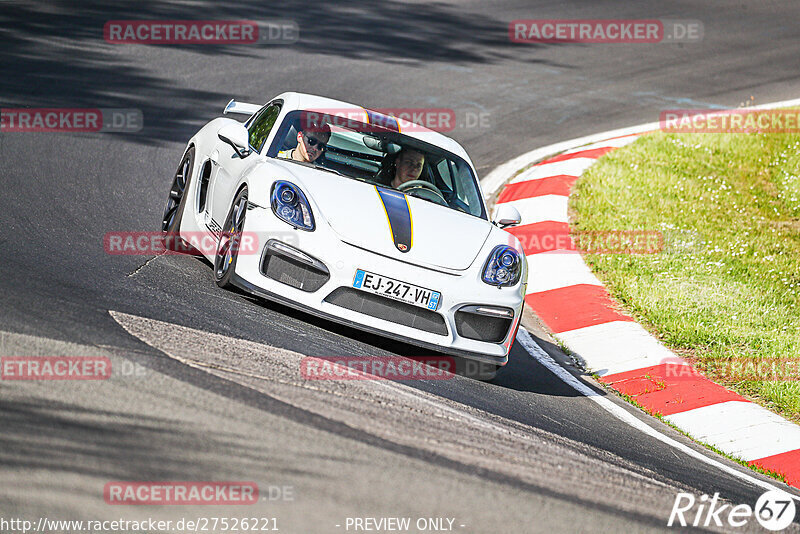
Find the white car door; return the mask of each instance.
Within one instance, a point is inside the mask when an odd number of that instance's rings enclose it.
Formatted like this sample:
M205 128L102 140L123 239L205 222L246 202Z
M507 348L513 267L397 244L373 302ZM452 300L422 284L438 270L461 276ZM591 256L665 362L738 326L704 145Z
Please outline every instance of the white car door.
M270 133L280 112L280 104L269 104L260 110L248 124L249 142L252 153L248 156L242 159L230 145L220 140L212 154L212 162L216 154L216 172L212 172L212 178L213 182L209 184L209 190L211 202L209 218L207 225L217 231L221 228L226 219L241 176L261 159L261 151L267 149L264 145Z

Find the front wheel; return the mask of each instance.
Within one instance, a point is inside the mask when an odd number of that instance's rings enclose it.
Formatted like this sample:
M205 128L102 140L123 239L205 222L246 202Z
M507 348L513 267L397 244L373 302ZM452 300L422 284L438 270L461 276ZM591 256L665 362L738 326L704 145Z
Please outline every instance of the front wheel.
M228 289L233 286L231 281L235 268L242 236L247 208L247 200L248 194L246 186L238 193L233 202L219 239L214 264L215 281L219 287Z

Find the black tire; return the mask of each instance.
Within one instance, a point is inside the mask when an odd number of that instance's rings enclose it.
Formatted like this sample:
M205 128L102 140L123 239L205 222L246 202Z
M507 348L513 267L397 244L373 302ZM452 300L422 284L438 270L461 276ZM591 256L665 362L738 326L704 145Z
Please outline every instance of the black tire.
M235 269L247 208L247 200L248 194L247 187L243 187L235 197L219 238L214 264L214 276L218 287L229 289L233 287L231 280Z
M186 252L187 248L181 245L179 233L183 213L187 200L187 190L189 186L195 158L195 148L192 146L186 151L179 164L172 181L163 215L161 228L165 236L165 245L167 249L180 252Z

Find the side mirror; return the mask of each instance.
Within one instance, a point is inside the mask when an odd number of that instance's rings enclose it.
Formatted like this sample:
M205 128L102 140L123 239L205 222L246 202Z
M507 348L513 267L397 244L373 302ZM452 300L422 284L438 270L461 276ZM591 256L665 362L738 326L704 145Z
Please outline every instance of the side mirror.
M231 123L222 127L218 132L218 138L232 147L239 157L244 158L250 154L249 141L249 135L247 130L241 123Z
M496 205L492 222L501 228L518 225L521 221L521 216L518 210L514 206L504 203Z

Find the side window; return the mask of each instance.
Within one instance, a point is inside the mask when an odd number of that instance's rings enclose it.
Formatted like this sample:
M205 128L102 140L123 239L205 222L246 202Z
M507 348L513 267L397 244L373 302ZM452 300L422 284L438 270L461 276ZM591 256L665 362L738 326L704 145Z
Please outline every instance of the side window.
M455 168L456 172L456 182L464 187L458 187L462 190L457 193L469 207L470 213L480 217L483 213L482 203L479 197L479 190L474 183L474 178L468 166L462 162L456 162Z
M454 189L453 186L452 175L450 166L450 162L444 157L436 166L438 172L444 183L452 190Z
M268 106L258 113L260 114L249 124L249 143L251 147L260 152L280 112L280 106L276 104Z

